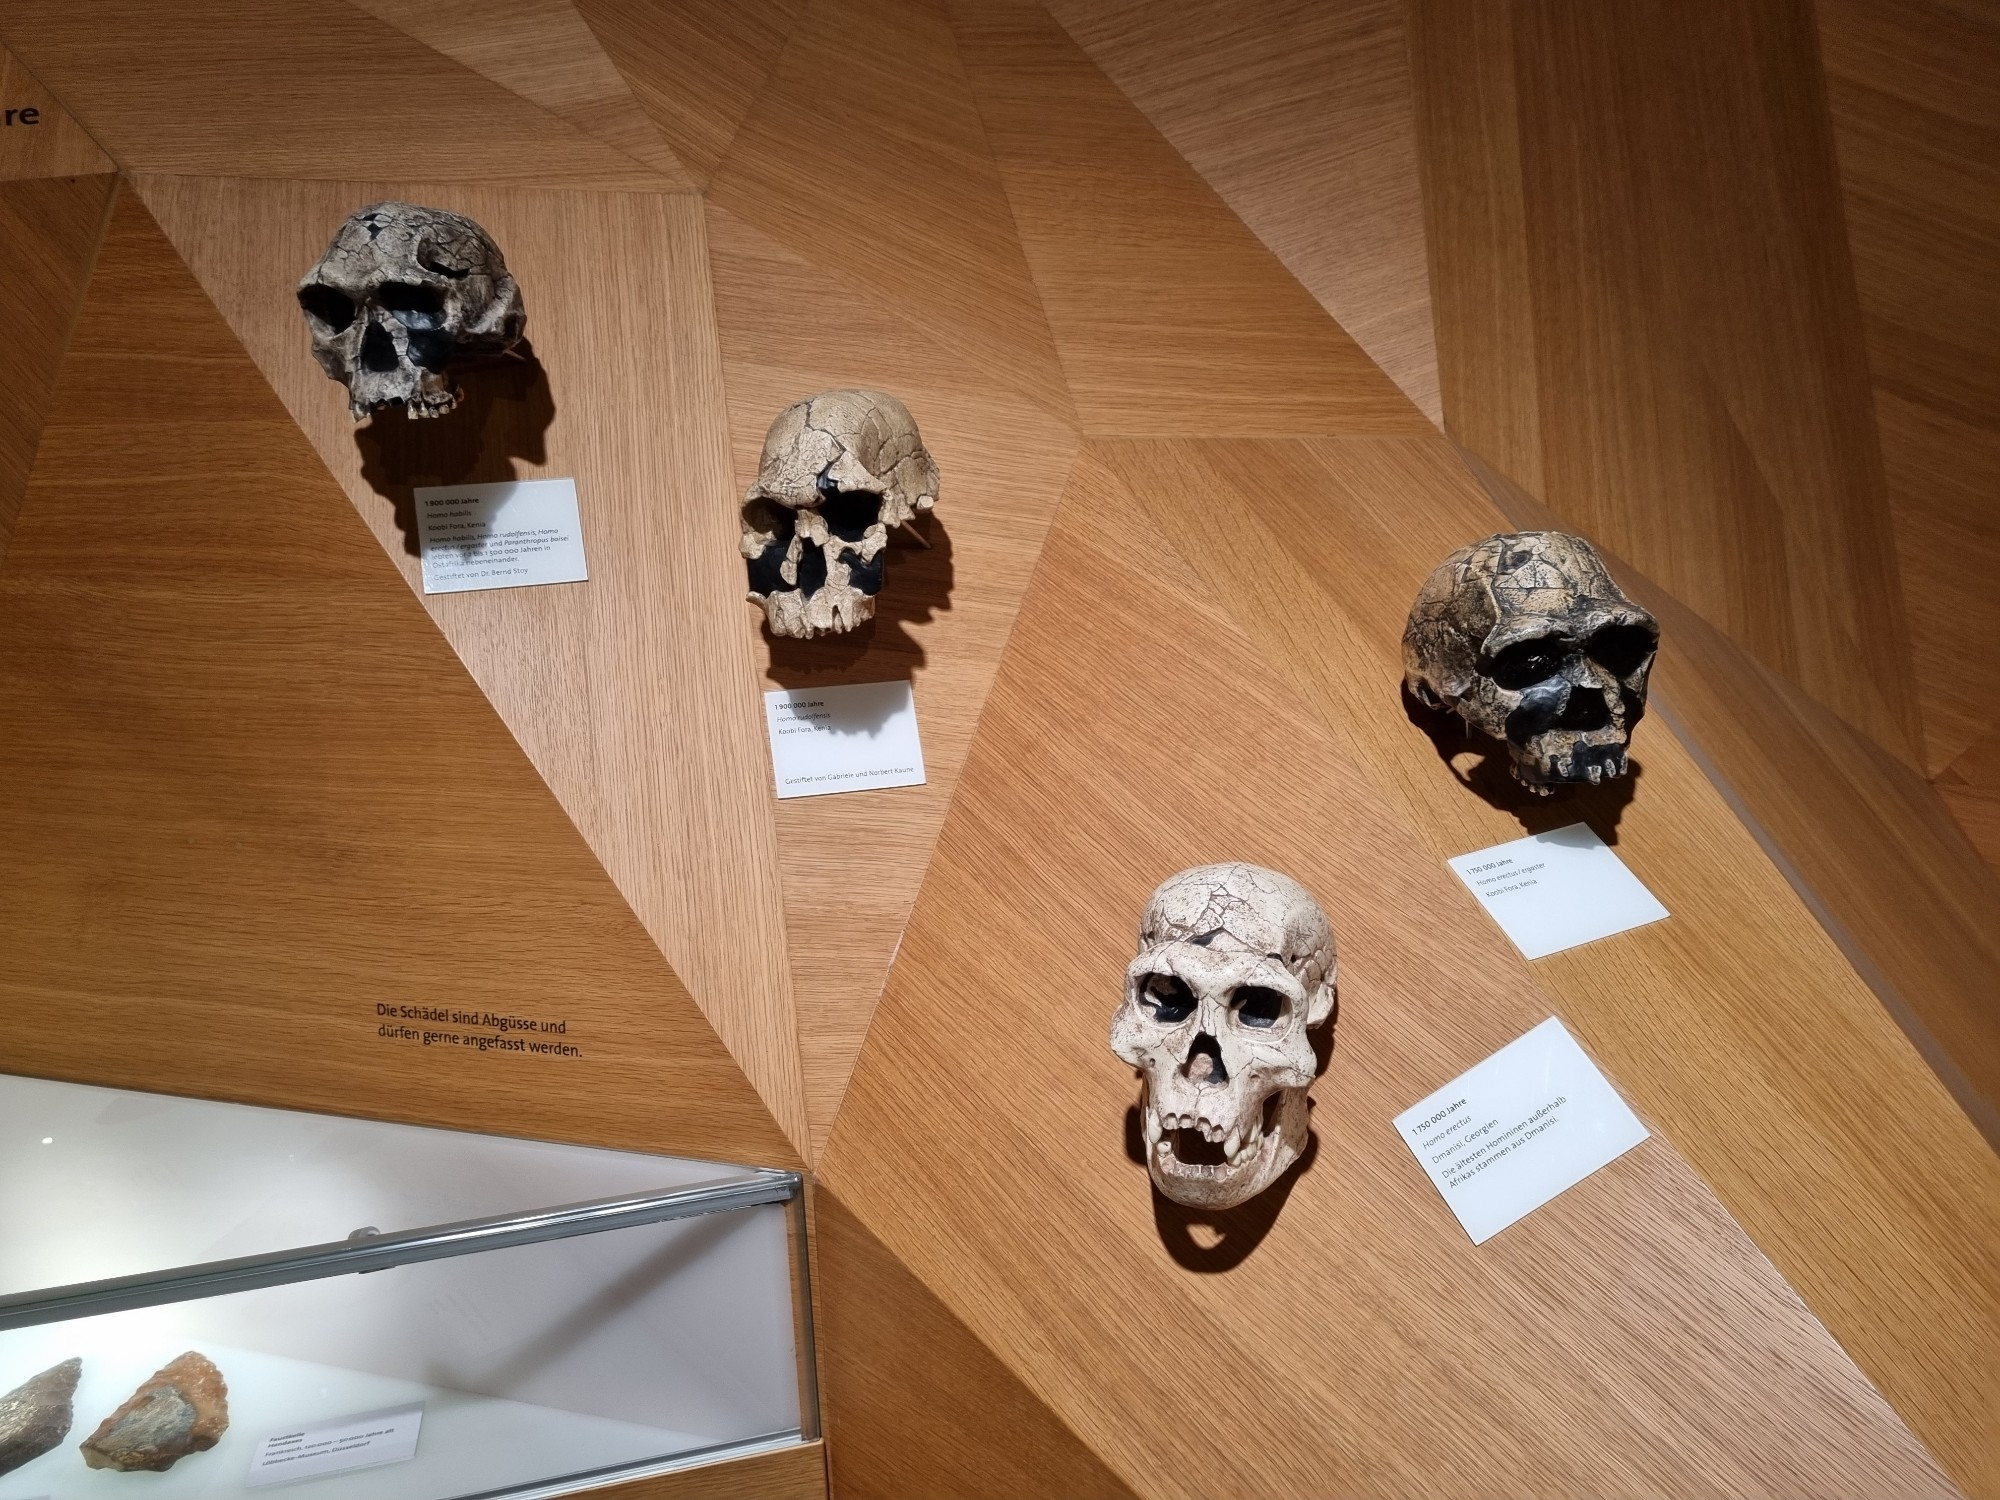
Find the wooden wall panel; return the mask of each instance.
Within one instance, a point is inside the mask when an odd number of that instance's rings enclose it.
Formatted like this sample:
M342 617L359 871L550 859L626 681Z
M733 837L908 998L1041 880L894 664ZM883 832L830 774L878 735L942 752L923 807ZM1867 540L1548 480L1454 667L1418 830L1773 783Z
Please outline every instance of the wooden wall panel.
M1069 395L952 35L938 0L812 0L708 188L711 201L864 290L967 359L985 366L1059 418L1070 415Z
M1934 783L1959 827L1995 873L2000 873L2000 732L1979 741L1937 776Z
M34 123L0 126L0 180L110 173L117 167L46 88L6 49L0 46L0 110L34 110Z
M41 431L42 420L83 293L116 184L112 175L0 181L0 350L6 351L0 359L0 558L4 558Z
M738 605L739 626L759 639L767 687L910 679L917 697L928 780L924 787L779 801L775 821L808 1105L815 1146L823 1145L914 899L1005 642L1075 452L1076 435L996 377L719 208L707 220L738 497L754 477L769 422L789 403L821 389L857 384L894 391L909 405L944 476L938 509L919 523L930 546L903 535L891 543L890 580L874 623L850 635L807 642L773 639L754 605Z
M1515 0L1495 7L1413 4L1410 14L1445 419L1453 435L1539 496L1558 517L1611 545L1757 656L1905 760L1920 763L1922 734L1810 5L1802 1L1703 9L1701 25L1667 0L1609 7Z
M49 414L17 535L0 574L0 988L9 1019L6 1067L48 1076L635 1149L789 1165L798 1157L574 828L375 544L144 208L128 194L118 204ZM543 1056L378 1034L383 1023L464 1036L497 1033L479 1025L378 1015L382 1003L563 1020L576 1056Z
M1451 548L1511 525L1444 440L1346 439L1329 442L1091 444L1078 472L1102 462L1119 474L1256 643L1314 706L1329 733L1414 826L1438 861L1539 829L1589 821L1673 913L1671 920L1534 964L1535 975L1644 1114L1659 1124L1892 1402L1968 1489L1991 1494L2000 1486L2000 1438L1985 1415L2000 1406L2000 1182L2000 1162L1708 779L1707 771L1658 714L1639 726L1630 781L1546 800L1514 791L1505 772L1445 727L1440 747L1409 714L1399 696L1401 627L1422 579ZM1794 777L1806 835L1845 837L1851 867L1878 860L1876 937L1908 927L1905 948L1930 940L1948 951L1930 959L1889 948L1882 961L1911 985L1962 962L1959 984L1979 966L2000 916L1964 924L1966 885L1941 886L1880 794L1884 754L1872 751L1875 781L1842 782L1826 755L1747 694L1718 706L1747 742L1767 747L1769 775ZM1681 605L1666 620L1661 694L1721 758L1693 691L1721 680L1703 642L1721 642L1749 670L1763 671Z
M1081 461L1036 575L822 1168L822 1181L872 1234L1135 1492L1146 1495L1672 1493L1949 1494L1930 1459L1667 1142L1656 1137L1482 1247L1472 1247L1389 1124L1393 1114L1557 1008L1465 893L1331 743L1326 732L1103 469ZM1157 880L1185 865L1229 856L1266 863L1301 876L1328 908L1343 943L1342 1006L1329 1068L1316 1087L1316 1155L1286 1193L1224 1223L1220 1263L1184 1217L1156 1209L1124 1128L1137 1086L1104 1043L1139 911Z
M823 1500L828 1493L825 1446L818 1441L761 1455L695 1468L653 1479L605 1487L595 1492L609 1500Z
M1076 405L1078 425L1087 434L1249 434L1429 430L1422 416L1039 5L953 3L951 10L959 45Z
M1048 7L1078 44L1369 356L1435 424L1441 422L1415 133L1415 110L1402 5L1394 0L1203 0L1166 7L1140 0L1054 0Z
M165 8L148 0L12 0L0 22L1 37L127 170L149 172L328 178L378 175L633 189L673 187L649 168L343 0L188 0Z
M751 621L746 621L724 403L699 199L688 195L546 193L384 183L304 183L174 178L142 180L140 190L328 467L414 589L421 589L410 489L415 485L551 476L576 478L591 576L588 584L439 595L422 600L801 1151L808 1141ZM535 364L514 363L473 380L467 408L438 423L413 423L393 412L357 430L342 389L314 364L291 288L347 212L387 196L468 212L495 235L522 285Z

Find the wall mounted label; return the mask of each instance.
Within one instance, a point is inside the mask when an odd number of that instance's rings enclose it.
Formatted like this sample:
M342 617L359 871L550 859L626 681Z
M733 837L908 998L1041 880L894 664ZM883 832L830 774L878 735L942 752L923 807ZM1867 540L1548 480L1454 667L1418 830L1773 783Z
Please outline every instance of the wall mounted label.
M416 1454L424 1406L417 1404L324 1421L266 1437L253 1458L245 1485L252 1487L278 1484L408 1460Z
M1446 861L1526 958L1534 959L1667 918L1669 912L1586 824L1578 823L1450 859Z
M587 576L577 496L573 479L555 479L416 488L414 492L420 543L424 592L430 594L584 581Z
M912 687L907 681L769 691L764 696L777 795L782 799L878 788L924 784L926 777Z
M1478 1245L1645 1140L1649 1133L1557 1018L1551 1017L1395 1118L1395 1126L1474 1243Z

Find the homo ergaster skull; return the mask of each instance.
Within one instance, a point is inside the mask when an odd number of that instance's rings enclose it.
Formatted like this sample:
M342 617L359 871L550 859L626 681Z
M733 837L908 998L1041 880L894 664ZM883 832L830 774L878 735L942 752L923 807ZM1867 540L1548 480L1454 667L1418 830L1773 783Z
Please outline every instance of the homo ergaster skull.
M357 422L374 411L400 404L409 418L439 417L453 410L463 395L450 370L456 362L504 355L520 341L526 323L520 291L492 237L475 221L447 211L399 202L382 202L361 209L344 221L322 258L301 280L296 295L308 321L314 356L326 373L348 387L351 413Z
M1450 709L1469 725L1506 744L1515 778L1541 796L1563 783L1596 783L1626 774L1631 733L1645 710L1648 679L1660 635L1655 618L1623 594L1590 543L1558 530L1498 534L1450 554L1425 581L1403 635L1407 687L1423 704Z
M1307 1091L1316 1073L1317 1057L1309 1033L1329 1020L1335 1007L1336 951L1332 925L1306 889L1283 874L1244 862L1199 866L1171 877L1155 891L1139 925L1139 952L1127 969L1124 999L1111 1021L1110 1048L1144 1076L1140 1109L1150 1177L1164 1196L1186 1206L1208 1209L1232 1208L1270 1187L1299 1157L1308 1142Z
M741 514L741 551L748 564L750 602L761 605L774 635L801 638L850 630L873 617L876 597L885 583L889 532L936 505L939 473L907 408L896 398L873 390L829 390L785 408L768 431L757 477L747 490Z

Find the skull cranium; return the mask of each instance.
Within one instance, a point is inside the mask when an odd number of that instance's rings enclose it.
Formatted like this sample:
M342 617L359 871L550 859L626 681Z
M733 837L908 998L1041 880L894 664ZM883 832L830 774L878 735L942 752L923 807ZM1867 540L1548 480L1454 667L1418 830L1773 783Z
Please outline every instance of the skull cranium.
M360 210L343 223L323 256L301 281L296 295L308 321L315 358L330 377L347 385L354 420L399 403L409 418L439 417L456 407L462 395L448 368L456 361L502 355L519 343L526 322L519 289L492 238L475 221L444 210L385 201Z
M1426 706L1449 708L1468 724L1506 744L1516 779L1544 796L1558 784L1616 779L1627 771L1630 734L1644 712L1648 679L1658 643L1658 622L1622 592L1589 542L1556 530L1498 534L1449 555L1427 579L1409 616L1404 638L1406 686Z
M1189 868L1165 881L1155 892L1139 925L1139 953L1127 969L1125 999L1111 1020L1111 1049L1145 1076L1140 1106L1150 1177L1163 1195L1190 1208L1223 1209L1243 1202L1268 1188L1297 1160L1308 1142L1307 1093L1318 1063L1309 1033L1330 1019L1335 1005L1336 952L1332 925L1304 887L1283 874L1243 862Z
M850 630L873 617L876 597L885 581L889 532L936 504L939 473L907 408L893 396L866 390L832 390L786 407L769 429L757 478L749 487L742 510L741 551L749 566L750 601L763 607L773 635L802 638Z

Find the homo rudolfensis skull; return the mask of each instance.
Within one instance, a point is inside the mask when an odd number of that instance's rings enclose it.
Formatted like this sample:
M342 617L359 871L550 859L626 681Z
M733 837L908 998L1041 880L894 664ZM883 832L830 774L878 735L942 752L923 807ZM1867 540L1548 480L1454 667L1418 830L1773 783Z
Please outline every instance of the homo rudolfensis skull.
M802 638L847 631L872 618L885 578L889 532L936 504L940 475L907 408L892 396L868 390L832 390L788 406L768 430L757 477L747 491L741 515L741 553L748 562L750 602L761 605L774 635Z
M1498 534L1450 554L1427 579L1413 607L1403 636L1407 687L1429 707L1449 708L1467 723L1506 744L1515 777L1536 794L1547 795L1559 784L1615 779L1627 772L1629 739L1645 708L1648 678L1658 644L1658 622L1622 592L1589 542L1556 530Z
M348 386L351 413L357 422L372 412L400 403L409 418L438 417L450 412L463 396L449 369L453 362L504 355L519 342L526 322L520 291L493 239L475 221L447 211L399 202L383 202L359 210L342 224L324 255L299 283L297 296L310 328L314 357L329 376Z
M1336 951L1332 925L1305 888L1283 874L1243 862L1199 866L1171 877L1156 890L1139 925L1139 953L1127 969L1125 996L1111 1023L1111 1050L1138 1069L1145 1079L1140 1106L1150 1177L1163 1195L1186 1206L1208 1209L1232 1208L1270 1187L1298 1158L1308 1142L1307 1094L1318 1061L1308 1032L1329 1021L1335 1006Z

